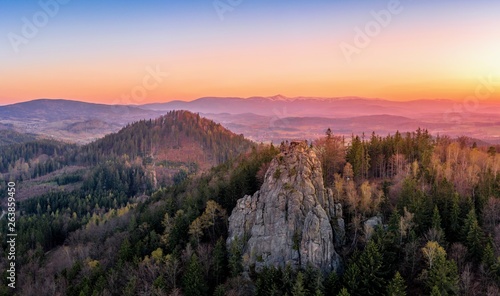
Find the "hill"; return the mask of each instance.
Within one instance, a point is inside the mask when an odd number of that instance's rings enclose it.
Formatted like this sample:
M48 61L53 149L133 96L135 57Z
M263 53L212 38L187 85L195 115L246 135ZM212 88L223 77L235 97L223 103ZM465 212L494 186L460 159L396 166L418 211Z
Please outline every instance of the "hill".
M139 162L153 170L158 182L166 182L176 176L204 171L215 165L223 163L252 147L253 143L240 135L236 135L219 124L187 111L172 111L156 119L142 120L128 125L119 131L82 147L77 157L79 163L90 164L97 164L107 159L119 157L123 157L132 162Z
M5 106L0 106L0 117L3 120L15 120L21 118L37 119L45 122L49 122L80 119L81 120L86 120L90 118L97 118L109 120L120 120L124 123L128 123L127 118L134 118L141 119L145 116L154 115L158 113L131 106L96 104L70 100L58 99L38 99L34 100Z
M142 120L128 125L118 132L110 134L89 144L81 146L56 141L49 139L38 139L28 142L6 145L0 149L0 195L5 188L5 180L15 180L19 183L16 193L20 201L46 192L56 192L83 187L89 192L101 191L105 192L114 189L124 194L126 199L156 187L171 185L182 181L190 175L197 175L207 171L212 167L225 162L250 149L254 144L240 135L236 135L215 122L186 111L174 111L153 120ZM100 125L99 121L93 121L88 124Z

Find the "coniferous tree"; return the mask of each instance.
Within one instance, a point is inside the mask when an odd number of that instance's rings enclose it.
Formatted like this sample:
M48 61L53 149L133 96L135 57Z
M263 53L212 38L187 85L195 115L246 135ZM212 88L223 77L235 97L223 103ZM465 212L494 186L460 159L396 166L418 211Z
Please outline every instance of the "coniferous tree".
M427 261L428 267L422 272L421 277L429 291L435 290L437 286L437 291L442 295L452 295L458 293L458 273L455 261L446 259L446 252L437 242L429 241L423 249L422 247L422 252Z
M395 275L389 284L387 288L387 295L390 296L406 296L406 285L404 280L398 271Z
M459 238L460 222L459 223L460 216L459 197L458 193L454 193L452 200L450 212L450 219L449 228L451 232L451 236L450 238L451 240L455 240Z
M344 284L350 292L355 292L359 290L360 281L361 275L362 277L361 271L357 263L357 257L360 255L355 253L347 265L346 270L344 274L342 279ZM342 294L342 291L338 292Z
M385 281L383 267L383 258L377 246L373 240L370 240L363 251L358 258L351 262L347 268L344 278L344 282L353 295L379 295L384 293Z
M463 233L466 247L468 248L469 254L473 259L479 260L482 258L483 244L483 234L481 229L479 226L476 214L473 207L469 212L464 223Z
M351 295L346 288L342 288L341 291L336 295L339 296L349 296Z
M355 136L352 140L351 146L348 151L346 157L347 161L352 165L355 178L363 178L367 177L368 172L370 165L370 156L366 148L366 144L359 136Z
M305 289L304 284L304 277L302 272L299 272L295 280L295 283L292 289L292 296L304 296L308 295L308 291Z
M328 296L335 296L340 291L341 287L340 279L336 271L331 271L325 281L325 295Z
M431 226L433 226L431 227L437 230L441 230L441 217L439 213L439 211L437 205L434 208L433 213Z
M189 296L197 296L206 295L207 289L203 275L202 269L200 263L196 254L193 254L190 259L186 270L183 276L183 287L184 295Z
M492 245L493 244L489 241L484 249L483 254L482 263L484 266L488 275L493 281L500 282L500 257L496 258L495 257L494 251Z
M442 295L439 288L437 287L439 286L433 286L431 291L430 296L442 296Z
M360 289L359 290L362 295L379 295L384 292L382 292L385 285L384 272L382 268L383 266L383 257L374 241L369 241L360 257L358 265L359 265L361 273Z
M235 277L236 276L240 274L243 270L241 255L242 256L241 250L242 248L241 243L239 237L231 242L229 253L229 268L231 276Z
M216 285L223 283L226 275L227 267L227 263L225 241L221 237L217 242L214 248L213 255L214 260L212 269L213 273L212 275L215 281Z

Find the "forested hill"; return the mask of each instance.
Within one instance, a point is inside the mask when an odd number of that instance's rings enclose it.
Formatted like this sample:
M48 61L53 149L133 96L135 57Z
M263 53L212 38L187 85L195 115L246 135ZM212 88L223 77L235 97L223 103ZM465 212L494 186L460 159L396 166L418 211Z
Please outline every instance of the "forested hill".
M241 135L237 135L214 122L187 111L172 111L154 120L143 120L128 125L117 133L108 135L101 139L82 147L79 156L79 160L85 163L93 164L113 156L128 156L131 160L141 158L145 164L186 163L195 163L202 168L207 168L222 163L248 149L253 145L251 141L247 140Z
M81 185L81 181L90 180L87 187L102 188L106 182L108 190L119 183L130 189L123 192L133 195L138 192L137 184L150 184L154 187L165 186L180 182L190 175L197 175L250 149L254 144L240 135L236 135L218 124L186 111L173 111L154 120L143 120L128 125L120 131L83 146L79 146L45 139L3 146L0 150L0 187L4 188L5 180L30 181L31 183L21 184L18 194L19 198L29 198L45 192L61 189L50 180L74 180L75 185ZM134 179L126 173L130 168L134 172ZM90 172L84 176L85 169Z

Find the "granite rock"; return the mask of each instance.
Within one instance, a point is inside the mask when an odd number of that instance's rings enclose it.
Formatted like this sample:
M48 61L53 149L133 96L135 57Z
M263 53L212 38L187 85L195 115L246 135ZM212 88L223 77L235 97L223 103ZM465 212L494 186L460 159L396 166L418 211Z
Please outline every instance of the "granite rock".
M243 239L243 263L246 269L253 265L258 270L265 266L283 267L290 264L293 268L304 268L310 265L326 272L340 269L340 257L334 248L343 245L345 233L344 222L342 218L342 206L334 202L331 190L325 188L323 182L321 164L313 149L309 148L306 142L292 142L288 145L282 145L280 154L273 159L265 176L263 186L252 196L248 195L238 200L237 204L229 218L229 235L227 241L228 246L236 239Z

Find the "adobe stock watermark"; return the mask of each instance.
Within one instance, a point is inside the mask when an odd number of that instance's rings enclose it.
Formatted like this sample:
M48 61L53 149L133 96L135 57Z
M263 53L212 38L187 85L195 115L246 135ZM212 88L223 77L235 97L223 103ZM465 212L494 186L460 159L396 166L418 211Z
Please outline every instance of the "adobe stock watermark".
M214 0L212 4L218 16L221 21L224 21L224 15L228 12L234 11L233 10L244 2L244 0Z
M122 94L120 99L116 99L113 103L114 106L121 105L128 105L142 103L147 99L148 93L154 90L160 86L164 82L165 78L169 76L169 73L162 71L160 65L148 66L145 69L146 74L143 77L139 84L131 88L129 93ZM128 108L118 108L114 111L123 113L123 111L128 112ZM118 110L120 109L127 109L125 110Z
M354 54L359 55L362 51L364 49L369 46L373 39L380 35L383 29L388 27L391 23L394 16L398 15L402 12L404 8L399 0L390 0L388 3L386 8L379 11L378 12L373 10L370 13L372 17L372 20L368 22L362 27L357 26L354 29L355 34L352 43L345 42L341 42L339 46L348 64L352 62L352 57Z
M7 36L12 47L15 53L20 53L20 45L26 45L33 39L37 36L41 28L45 27L49 23L50 19L54 18L59 12L62 5L65 5L72 0L40 0L38 3L41 9L34 13L30 18L25 17L21 18L22 24L20 33L9 32Z
M468 113L472 113L478 109L480 105L480 101L483 101L491 98L492 96L500 86L500 79L496 76L491 74L486 77L480 77L477 84L473 94L470 95L463 99L462 102L454 104L453 107L446 111L443 116L444 122L460 123Z

